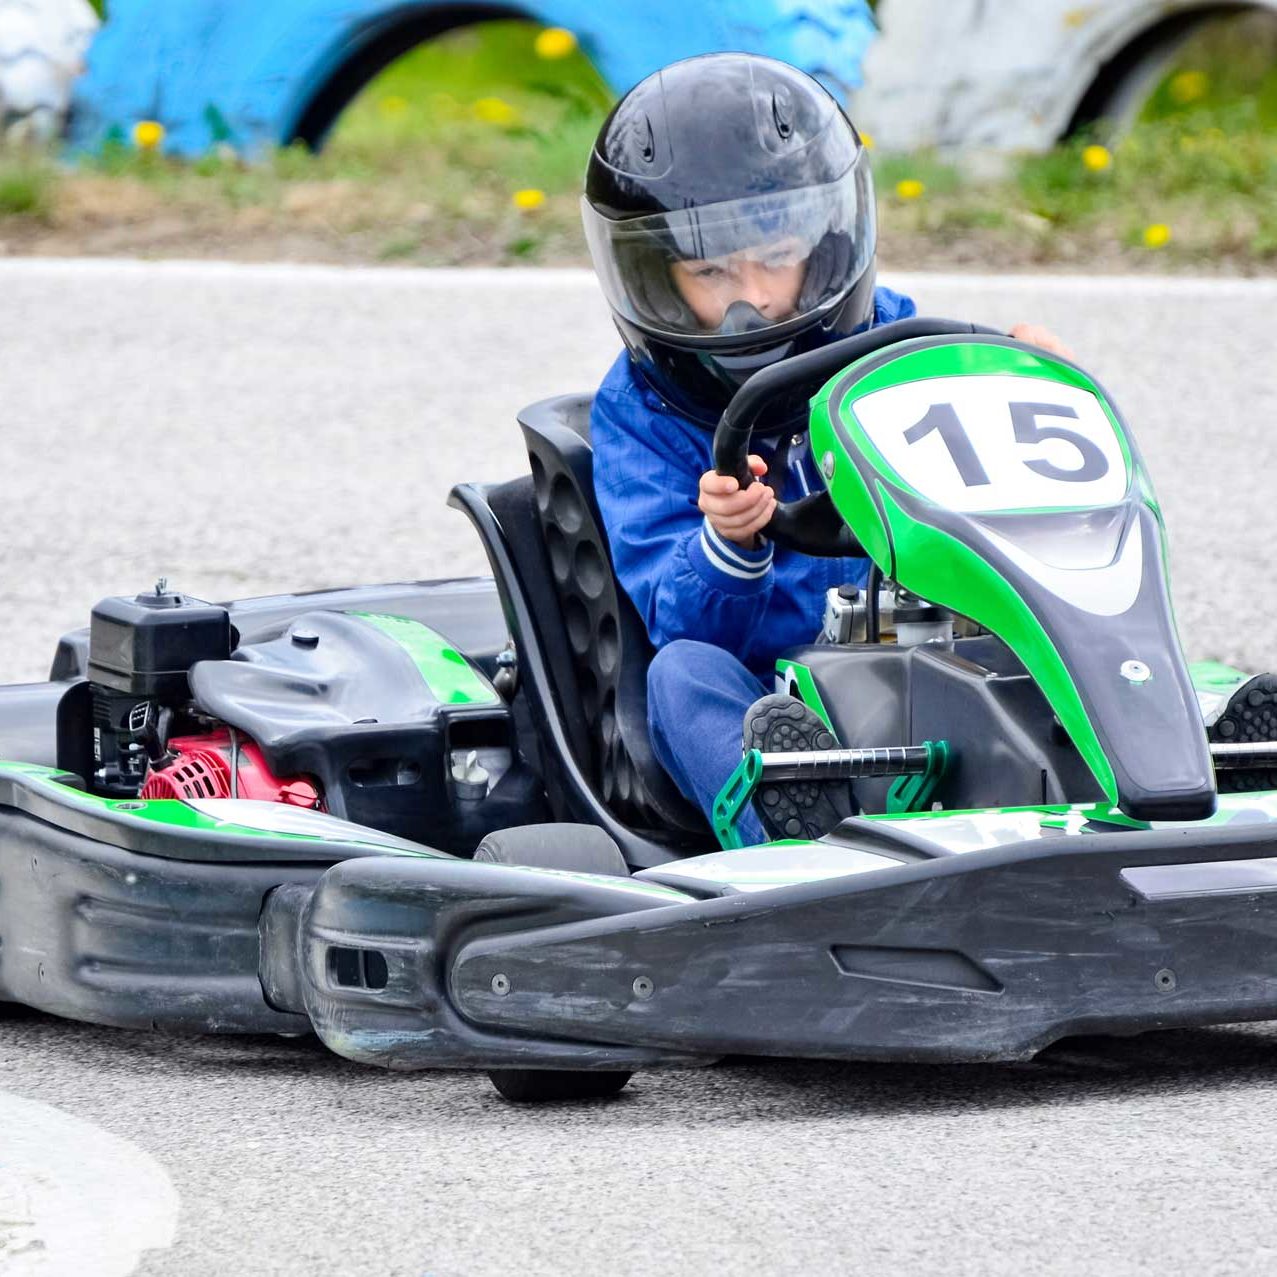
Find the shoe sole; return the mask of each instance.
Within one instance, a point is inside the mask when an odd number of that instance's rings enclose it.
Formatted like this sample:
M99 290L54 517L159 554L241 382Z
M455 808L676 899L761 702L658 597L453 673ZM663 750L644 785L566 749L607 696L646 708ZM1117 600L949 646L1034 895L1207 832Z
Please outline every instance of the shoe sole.
M1251 679L1236 690L1218 719L1208 729L1208 739L1213 742L1230 743L1245 743L1277 740L1277 674L1260 674ZM1217 788L1222 793L1277 789L1277 768L1217 771Z
M753 797L765 827L776 838L819 838L855 812L850 785L844 781L787 781L762 785ZM752 707L745 720L743 736L745 748L769 753L832 749L840 747L835 737L811 709L791 696L777 694L763 698Z

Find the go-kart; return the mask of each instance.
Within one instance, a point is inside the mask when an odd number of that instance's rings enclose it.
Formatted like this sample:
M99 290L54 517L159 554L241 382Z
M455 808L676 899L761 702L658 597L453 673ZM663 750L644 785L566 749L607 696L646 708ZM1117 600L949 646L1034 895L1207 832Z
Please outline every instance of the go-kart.
M510 1099L611 1095L638 1069L705 1064L726 1053L915 1061L1019 1061L1064 1036L1277 1018L1277 748L1248 728L1227 741L1212 725L1247 676L1220 666L1187 667L1171 616L1161 513L1131 435L1106 392L1076 364L968 324L915 318L872 330L759 372L735 395L714 436L717 467L747 482L751 434L777 396L811 393L810 441L826 490L778 508L768 536L805 553L869 556L870 581L831 592L819 639L778 661L777 682L826 720L841 748L795 754L746 753L708 821L682 798L654 759L645 729L645 670L652 653L640 618L615 579L592 490L587 397L546 400L521 414L531 475L500 486L459 485L449 501L472 519L495 575L208 604L165 588L99 602L87 627L60 640L48 683L0 687L0 851L0 998L95 1024L202 1032L313 1033L341 1056L398 1069L483 1068ZM824 836L741 847L736 818L760 785L851 782L862 811Z

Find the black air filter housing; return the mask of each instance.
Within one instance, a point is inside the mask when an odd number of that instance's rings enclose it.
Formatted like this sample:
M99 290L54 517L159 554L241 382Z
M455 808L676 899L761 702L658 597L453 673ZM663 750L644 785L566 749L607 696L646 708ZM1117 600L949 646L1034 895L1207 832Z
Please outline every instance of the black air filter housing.
M113 597L102 600L91 612L88 666L89 681L116 691L163 701L188 696L187 672L197 661L229 658L232 648L232 628L227 608L177 593L142 593L133 598Z

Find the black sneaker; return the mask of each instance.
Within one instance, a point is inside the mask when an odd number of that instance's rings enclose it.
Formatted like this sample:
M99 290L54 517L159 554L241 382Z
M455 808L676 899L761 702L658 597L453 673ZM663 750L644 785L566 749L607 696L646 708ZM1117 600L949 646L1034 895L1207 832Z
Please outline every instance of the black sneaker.
M1271 741L1277 740L1277 674L1260 674L1243 683L1231 696L1225 709L1208 729L1208 739L1213 742L1240 743ZM1237 770L1221 770L1216 774L1219 792L1249 792L1257 790L1277 789L1277 768L1254 768Z
M857 810L849 783L845 781L786 781L762 783L753 800L766 832L773 838L820 838ZM743 744L745 750L756 749L766 753L839 748L837 740L819 716L800 701L786 694L769 694L750 706L744 721Z

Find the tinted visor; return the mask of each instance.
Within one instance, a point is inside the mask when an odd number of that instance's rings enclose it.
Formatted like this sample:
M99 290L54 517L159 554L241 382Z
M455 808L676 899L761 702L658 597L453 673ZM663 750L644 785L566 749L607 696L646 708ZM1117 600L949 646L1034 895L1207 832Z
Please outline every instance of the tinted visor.
M651 334L696 339L738 335L744 324L755 333L824 311L847 295L873 258L876 234L872 180L864 151L837 182L622 220L608 220L583 201L584 227L593 265L613 311Z

